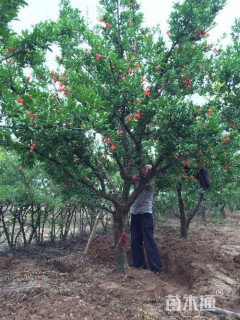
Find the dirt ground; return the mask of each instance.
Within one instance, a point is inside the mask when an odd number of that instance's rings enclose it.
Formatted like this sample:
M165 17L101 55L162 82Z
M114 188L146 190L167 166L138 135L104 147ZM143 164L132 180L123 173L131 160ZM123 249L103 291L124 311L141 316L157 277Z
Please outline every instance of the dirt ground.
M58 244L56 247L32 247L18 252L5 254L0 256L0 319L15 320L72 319L89 320L138 319L142 320L161 319L230 319L230 317L222 316L202 310L204 305L212 308L217 307L240 313L240 214L230 214L225 222L208 221L204 226L200 221L194 222L190 228L188 239L184 240L179 238L179 224L173 220L169 221L155 232L157 242L160 248L164 265L164 274L160 277L149 270L143 270L132 268L125 274L114 274L114 255L113 240L110 235L99 237L93 241L87 261L83 267L79 262L86 244L77 239ZM127 256L131 259L130 248Z

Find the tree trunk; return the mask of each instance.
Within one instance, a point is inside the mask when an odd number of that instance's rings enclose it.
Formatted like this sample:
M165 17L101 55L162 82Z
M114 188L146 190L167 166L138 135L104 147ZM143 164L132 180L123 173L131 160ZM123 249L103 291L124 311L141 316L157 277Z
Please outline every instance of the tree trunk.
M205 192L201 192L198 202L195 207L196 208L192 209L186 216L184 205L184 203L182 197L182 185L179 183L177 186L177 191L179 207L180 216L181 230L181 237L186 239L190 224L192 220L196 214L199 209L201 203L204 197Z
M115 246L115 271L123 273L127 271L129 266L128 263L126 251L126 242L125 226L126 222L127 212L123 212L118 210L113 214L113 227Z
M205 226L207 224L206 217L206 209L207 208L203 207L199 209L198 212L200 214L201 218L201 220Z
M183 186L179 183L177 186L177 191L179 207L180 216L181 232L181 237L186 239L187 237L187 229L188 229L186 221L186 217L185 212L184 205L182 197L182 191L181 193L182 187Z
M219 210L223 218L227 218L226 217L225 209L226 203L223 203L220 208Z
M200 196L198 202L195 207L195 208L191 210L188 214L186 222L187 232L189 228L189 226L192 220L198 211L201 203L203 200L205 192L204 191L200 193Z

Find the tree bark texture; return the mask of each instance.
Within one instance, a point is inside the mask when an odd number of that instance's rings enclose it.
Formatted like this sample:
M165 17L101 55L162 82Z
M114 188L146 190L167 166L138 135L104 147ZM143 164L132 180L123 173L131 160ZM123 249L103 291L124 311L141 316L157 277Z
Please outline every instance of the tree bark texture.
M127 212L116 211L113 215L113 229L114 233L115 249L115 271L123 273L127 271L129 267L127 258L127 254L126 245L127 241L125 231Z

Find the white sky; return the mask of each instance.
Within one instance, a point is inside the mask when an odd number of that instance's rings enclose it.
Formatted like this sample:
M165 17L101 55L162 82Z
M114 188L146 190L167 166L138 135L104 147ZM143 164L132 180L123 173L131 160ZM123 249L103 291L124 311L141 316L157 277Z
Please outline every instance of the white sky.
M23 29L29 29L33 25L41 21L49 19L54 20L57 18L59 0L27 0L29 5L20 11L19 20L13 23L13 26L16 31L20 31ZM163 35L167 29L167 20L171 11L172 6L175 1L171 0L141 0L140 2L142 6L141 11L144 13L146 25L152 26L160 24ZM214 41L218 38L225 32L229 32L235 18L240 16L239 6L240 2L239 0L228 0L227 4L216 20L217 24L216 28L210 32L210 40ZM89 22L93 23L97 22L98 12L98 0L72 0L72 6L80 9L84 15L84 16L88 18Z

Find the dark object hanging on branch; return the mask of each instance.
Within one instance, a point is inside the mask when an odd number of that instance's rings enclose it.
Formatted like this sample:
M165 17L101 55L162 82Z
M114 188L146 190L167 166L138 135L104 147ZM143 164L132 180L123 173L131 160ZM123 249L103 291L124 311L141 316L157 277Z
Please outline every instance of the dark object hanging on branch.
M197 178L202 189L206 190L210 187L211 183L211 175L209 169L205 168L200 169L197 173Z

